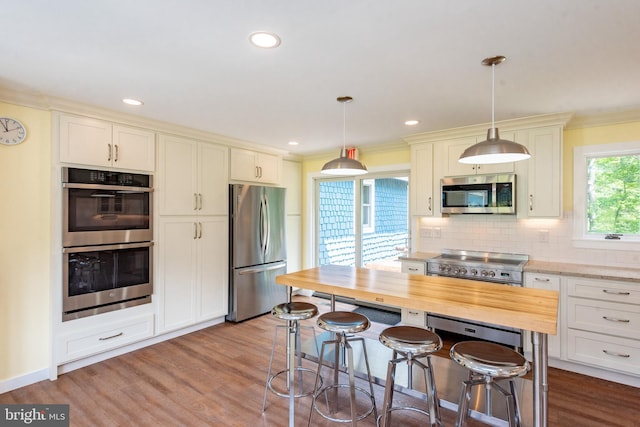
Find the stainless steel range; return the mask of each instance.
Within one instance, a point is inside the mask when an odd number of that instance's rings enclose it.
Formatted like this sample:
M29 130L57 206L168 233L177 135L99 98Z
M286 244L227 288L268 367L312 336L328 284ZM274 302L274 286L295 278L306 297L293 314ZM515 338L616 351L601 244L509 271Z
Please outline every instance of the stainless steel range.
M444 249L440 255L427 261L427 276L444 276L483 281L513 286L522 286L524 265L528 262L529 255ZM435 315L427 313L427 327L488 340L519 348L522 348L522 330L507 328L486 323L469 321L464 319Z

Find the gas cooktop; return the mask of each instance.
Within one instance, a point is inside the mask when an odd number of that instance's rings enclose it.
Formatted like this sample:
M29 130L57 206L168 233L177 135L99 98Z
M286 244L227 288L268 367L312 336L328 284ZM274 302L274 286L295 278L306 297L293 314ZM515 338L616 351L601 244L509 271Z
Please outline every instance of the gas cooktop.
M444 249L440 255L427 261L427 275L438 275L512 284L518 286L522 286L522 273L529 258L527 255L491 252L485 252Z

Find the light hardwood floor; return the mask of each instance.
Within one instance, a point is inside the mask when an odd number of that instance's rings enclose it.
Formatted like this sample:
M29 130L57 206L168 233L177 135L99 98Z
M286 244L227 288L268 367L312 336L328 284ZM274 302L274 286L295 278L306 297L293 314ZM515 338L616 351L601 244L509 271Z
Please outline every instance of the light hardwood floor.
M237 324L228 323L212 327L136 351L62 375L55 382L47 380L0 395L0 403L69 403L71 426L221 426L282 427L288 425L288 401L270 394L265 414L261 412L267 367L275 325L282 324L268 315ZM640 426L640 389L621 385L555 369L549 369L549 427ZM307 426L310 398L303 398L296 401L296 426ZM424 425L424 418L411 414L395 418L396 425L406 427ZM454 425L455 413L443 409L443 421L446 426ZM386 325L375 324L367 333L375 337ZM315 416L313 425L322 426L336 425ZM383 389L376 385L376 400L381 406ZM358 425L376 426L371 415ZM279 345L276 356L284 361L284 348ZM324 312L327 302L313 299ZM410 404L413 398L395 394ZM484 425L472 419L470 427ZM302 333L310 335L309 330L303 329Z

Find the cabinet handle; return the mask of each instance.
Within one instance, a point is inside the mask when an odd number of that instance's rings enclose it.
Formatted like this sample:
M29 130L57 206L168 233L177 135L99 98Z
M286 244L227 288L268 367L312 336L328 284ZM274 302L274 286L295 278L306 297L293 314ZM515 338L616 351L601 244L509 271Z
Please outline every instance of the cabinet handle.
M119 148L117 144L114 144L115 151L114 162L117 162L119 158Z
M529 210L532 211L533 211L533 196L531 193L529 196Z
M196 224L199 224L195 222L193 223L194 225L194 231L193 238L194 240L197 239L198 233L198 225Z
M550 282L550 279L548 278L542 278L536 277L535 276L534 281L543 282Z
M198 210L202 210L202 194L200 193L198 193Z
M625 358L629 358L630 356L630 354L620 353L606 350L606 349L601 350L606 354L612 356L620 357Z
M198 208L198 197L197 193L193 193L194 197L194 210L197 210Z
M432 197L430 197L432 196L428 197L428 209L431 213L432 209Z
M630 321L629 319L613 318L615 317L602 316L602 318L608 321L624 323L629 323Z
M112 145L110 144L108 144L108 159L106 159L110 162L111 162L112 154Z
M202 237L202 224L203 223L199 222L199 226L198 239L201 239Z
M261 177L259 175L259 167L257 166L255 166L255 177L257 178Z
M259 178L262 178L263 174L262 167L260 166L258 166L259 176Z
M413 267L409 267L408 270L411 271L418 271L418 268Z
M421 314L417 311L412 311L408 310L408 314L413 315L418 315Z
M103 337L99 338L100 341L104 341L112 339L119 337L123 335L123 332L120 332L120 333L107 337Z
M620 291L613 291L605 289L601 290L605 293L609 294L618 295L622 295L627 296L625 295L630 295L630 292Z

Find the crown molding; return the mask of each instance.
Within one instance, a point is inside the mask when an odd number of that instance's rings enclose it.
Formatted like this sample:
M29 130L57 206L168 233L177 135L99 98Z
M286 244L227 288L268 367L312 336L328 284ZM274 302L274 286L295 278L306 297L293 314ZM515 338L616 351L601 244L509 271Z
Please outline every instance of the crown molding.
M407 142L402 140L401 140L391 142L361 146L356 146L361 157L363 154L390 151L396 151L400 149L407 149ZM330 150L324 150L320 152L316 152L306 153L301 155L304 160L315 160L324 159L328 157L336 157L336 153L338 153L341 147ZM354 147L347 144L347 148Z
M495 126L502 131L514 131L549 126L555 126L560 125L564 127L571 119L574 113L555 113L501 121L495 122ZM417 143L432 142L456 138L478 135L480 134L484 135L491 126L491 122L482 124L473 125L416 134L405 137L404 141L411 145Z
M592 114L587 114L575 115L566 126L566 129L577 129L602 126L619 124L633 122L640 122L640 109L634 109L636 110L631 110Z

